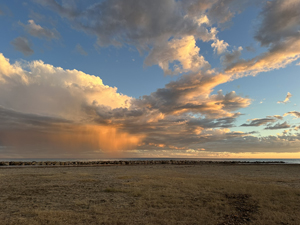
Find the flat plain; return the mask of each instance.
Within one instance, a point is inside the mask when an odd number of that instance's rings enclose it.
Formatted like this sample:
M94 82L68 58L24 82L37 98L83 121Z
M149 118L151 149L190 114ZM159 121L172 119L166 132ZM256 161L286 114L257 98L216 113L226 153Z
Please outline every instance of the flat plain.
M81 166L9 167L0 167L0 224L125 224L239 224L300 224L300 165L246 164L205 164L201 165L144 165Z

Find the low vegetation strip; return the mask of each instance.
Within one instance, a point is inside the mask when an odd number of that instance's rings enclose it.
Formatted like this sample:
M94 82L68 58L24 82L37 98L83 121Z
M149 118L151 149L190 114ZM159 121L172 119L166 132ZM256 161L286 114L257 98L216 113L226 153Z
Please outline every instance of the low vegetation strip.
M139 160L135 161L131 160L125 161L122 160L118 161L33 161L29 162L15 161L4 161L0 162L0 166L82 166L117 165L144 165L165 164L185 165L208 164L282 164L285 162L283 161L228 161L207 161L185 160Z

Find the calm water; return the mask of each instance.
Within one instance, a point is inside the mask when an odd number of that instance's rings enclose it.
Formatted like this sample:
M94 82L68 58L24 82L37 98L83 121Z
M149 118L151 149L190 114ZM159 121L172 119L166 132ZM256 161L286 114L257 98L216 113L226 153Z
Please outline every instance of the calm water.
M38 161L36 162L43 161L116 161L125 160L129 161L148 160L183 160L204 161L231 161L252 162L283 162L287 164L300 164L300 158L298 159L246 159L239 158L241 159L233 158L235 159L223 158L95 158L91 159L75 158L18 158L12 159L14 158L1 159L0 157L0 161Z

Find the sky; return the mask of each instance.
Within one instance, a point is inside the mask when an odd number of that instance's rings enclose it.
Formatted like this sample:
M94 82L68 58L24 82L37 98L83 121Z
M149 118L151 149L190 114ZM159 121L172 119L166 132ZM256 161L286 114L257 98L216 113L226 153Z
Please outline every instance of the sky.
M0 158L92 158L115 157L228 158L300 158L300 0L125 0L23 0L3 0L0 4Z

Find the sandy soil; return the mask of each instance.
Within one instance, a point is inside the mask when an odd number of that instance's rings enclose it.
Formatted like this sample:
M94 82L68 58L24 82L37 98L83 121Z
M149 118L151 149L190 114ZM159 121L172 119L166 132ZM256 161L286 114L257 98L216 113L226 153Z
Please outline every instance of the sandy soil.
M202 165L153 165L78 167L59 167L54 166L42 167L0 167L0 224L296 224L300 224L300 165L245 165L206 164Z

